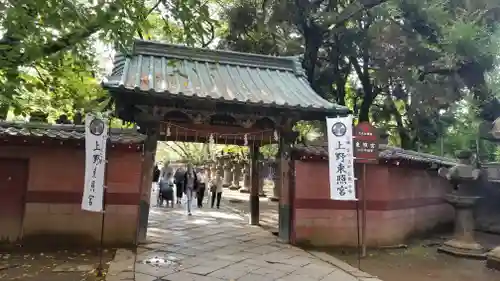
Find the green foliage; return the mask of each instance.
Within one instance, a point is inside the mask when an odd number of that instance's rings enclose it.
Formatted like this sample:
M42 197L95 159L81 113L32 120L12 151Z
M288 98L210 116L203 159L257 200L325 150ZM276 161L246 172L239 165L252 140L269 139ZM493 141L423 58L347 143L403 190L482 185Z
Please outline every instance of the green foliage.
M182 142L165 141L161 142L158 142L156 157L157 161L163 161L161 162L172 161L180 161L189 162L198 165L203 163L208 160L213 159L215 151L214 148L210 148L210 145L206 143L192 143Z
M213 0L144 1L140 0L96 1L23 0L13 1L0 0L0 22L3 33L0 39L0 118L5 116L10 107L17 114L25 116L35 111L44 111L53 118L64 113L71 116L75 110L90 111L107 111L111 102L96 81L102 73L95 55L97 44L113 44L119 51L127 48L134 37L179 43L200 47L215 46L238 51L277 55L301 55L307 78L314 90L327 99L349 107L361 121L370 121L390 132L392 142L405 148L437 152L436 142L443 140L445 154L469 143L476 133L478 116L484 117L484 109L500 92L500 77L495 60L498 55L498 26L500 2L492 0L456 1L441 0L309 1L275 0L271 1ZM320 135L322 123L298 123L296 128L302 140ZM202 154L200 148L171 145L178 150L196 151L181 154L194 161ZM273 157L277 151L275 144L261 148L264 157Z
M106 103L105 92L99 87L97 79L103 72L98 66L95 46L110 44L120 51L127 51L136 33L141 38L144 32L148 38L161 27L163 37L172 38L180 42L193 42L198 38L206 38L207 34L212 34L213 25L208 11L209 3L205 1L195 0L167 1L122 0L114 1L64 1L56 0L38 1L26 0L12 1L0 0L0 22L2 31L0 41L0 118L5 118L10 107L14 107L16 114L27 115L31 112L41 110L52 115L65 113L70 115L76 110L92 111L101 110L100 106Z
M71 117L75 112L75 110L92 111L102 106L102 103L108 101L105 92L97 82L95 78L91 76L94 67L93 62L86 62L82 59L76 59L70 54L61 53L61 57L56 56L42 60L19 74L20 83L17 87L17 94L12 99L11 105L14 109L16 115L28 116L31 112L40 111L47 113L54 118L64 113Z
M445 121L447 117L452 116L454 120L446 125L446 129L436 143L422 147L423 150L432 154L441 155L451 158L455 158L455 153L460 150L465 149L470 149L472 145L477 143L478 137L479 121L476 117L476 109L471 99L467 99L459 102L454 106L452 112L442 114L441 117ZM486 141L481 141L479 150L483 161L496 161L500 160L500 149L496 144Z
M4 35L0 42L0 69L5 70L10 70L20 66L25 66L37 61L42 58L70 49L77 48L92 36L96 35L102 40L109 42L118 42L125 46L129 43L132 36L146 11L143 1L133 0L109 1L62 1L54 0L42 1L20 0L18 1L2 1L1 5L2 11L0 19Z
M277 155L278 151L278 145L276 144L267 144L269 145L265 145L260 148L260 152L263 158L266 159L275 159Z

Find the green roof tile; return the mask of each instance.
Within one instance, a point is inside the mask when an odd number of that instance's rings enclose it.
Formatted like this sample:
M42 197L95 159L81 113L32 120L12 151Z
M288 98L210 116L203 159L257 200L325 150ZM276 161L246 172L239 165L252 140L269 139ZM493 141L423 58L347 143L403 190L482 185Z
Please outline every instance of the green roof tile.
M321 97L310 87L300 63L296 57L278 57L226 51L191 48L183 46L138 40L134 45L133 50L129 56L119 55L115 58L113 71L103 86L109 89L125 89L143 92L161 93L170 96L180 96L224 101L229 102L272 106L308 110L316 110L335 113L348 112L347 108L327 101Z

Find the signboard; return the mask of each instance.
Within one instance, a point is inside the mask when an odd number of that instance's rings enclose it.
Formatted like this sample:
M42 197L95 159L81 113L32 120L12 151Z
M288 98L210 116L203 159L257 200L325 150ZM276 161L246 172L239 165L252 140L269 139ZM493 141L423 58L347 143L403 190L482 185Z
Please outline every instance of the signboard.
M84 210L94 212L99 212L103 211L104 182L106 161L106 147L108 136L108 124L106 119L100 118L90 114L87 114L85 121L85 148L86 152L85 167L84 189L81 207Z
M355 133L354 138L354 151L355 159L357 163L373 163L377 162L379 154L379 150L378 133L376 129L368 122L362 122L357 125L354 130Z
M326 118L329 162L330 199L334 200L342 200L347 201L356 199L354 171L353 138L352 123L352 116L350 115L346 117Z

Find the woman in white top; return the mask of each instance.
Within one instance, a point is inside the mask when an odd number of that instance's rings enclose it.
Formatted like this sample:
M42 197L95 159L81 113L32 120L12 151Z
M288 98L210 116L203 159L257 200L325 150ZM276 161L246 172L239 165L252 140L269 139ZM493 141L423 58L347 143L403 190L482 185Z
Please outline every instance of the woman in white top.
M170 161L169 161L165 163L160 172L160 181L169 182L173 182L174 173L174 169L173 168L170 164Z
M217 204L216 205L217 209L219 209L221 200L223 187L223 183L222 172L218 169L216 172L215 178L211 181L211 185L210 189L211 193L211 208L215 207L214 206L215 200L217 200Z

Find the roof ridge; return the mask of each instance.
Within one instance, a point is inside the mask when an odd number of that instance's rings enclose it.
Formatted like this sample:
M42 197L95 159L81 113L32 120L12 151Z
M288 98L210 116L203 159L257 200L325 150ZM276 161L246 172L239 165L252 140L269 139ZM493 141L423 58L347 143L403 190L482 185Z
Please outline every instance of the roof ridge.
M431 158L439 160L454 161L456 161L452 158L451 158L443 156L431 154L429 153L406 149L400 147L383 144L379 144L379 151L384 151L390 153L401 153L409 155L415 155L423 157ZM312 142L307 144L296 144L295 147L300 148L301 148L301 146L305 148L310 147L317 147L326 148L329 142L325 141L321 143L316 143Z
M273 56L260 54L239 52L234 51L213 49L190 47L182 45L165 43L154 41L142 40L136 39L134 43L131 55L146 55L185 60L200 61L223 64L246 66L260 68L277 69L291 71L300 76L304 76L305 72L300 63L297 56Z
M54 124L38 122L11 121L0 121L0 128L7 128L9 127L21 129L43 129L50 130L69 131L84 132L85 128L85 125L65 124ZM132 135L143 135L133 128L110 128L110 132L114 134L120 134L120 133Z

